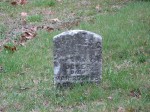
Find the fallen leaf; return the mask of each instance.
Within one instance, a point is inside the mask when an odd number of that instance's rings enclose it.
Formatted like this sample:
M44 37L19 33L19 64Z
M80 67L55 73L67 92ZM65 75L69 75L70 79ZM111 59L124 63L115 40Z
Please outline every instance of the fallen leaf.
M29 32L24 32L25 38L28 39L32 39L32 34Z
M21 104L17 103L15 103L14 106L18 111L21 110Z
M95 8L97 12L101 12L102 10L103 9L99 6L101 5L97 5Z
M31 39L35 37L37 35L35 33L29 32L24 32L25 38L27 39Z
M26 46L25 42L21 42L20 45L25 47Z
M34 79L33 81L34 85L35 83L37 86L40 81L36 79Z
M141 96L141 91L139 89L135 89L130 91L130 96L138 98L142 97Z
M21 35L20 42L21 43L23 43L27 41L28 40L32 39L36 36L37 32L36 34L37 28L38 27L33 27L29 29L27 29L24 31L23 32Z
M54 30L54 28L50 27L46 27L46 31L50 32Z
M37 31L37 27L31 27L29 30L33 32L36 32Z
M62 0L61 0L57 0L55 1L62 2Z
M15 1L11 2L11 5L16 6L18 3Z
M16 47L17 46L10 46L4 45L4 48L9 51L13 52L17 50Z
M57 18L49 20L54 24L55 23L59 22L61 21Z
M27 38L22 34L21 33L21 38L19 40L19 44L22 44L26 42L27 40Z
M27 0L20 0L19 4L20 3L22 5L26 4L27 2Z
M21 12L21 17L24 17L22 18L27 17L28 14L25 12Z
M113 98L114 97L111 96L107 97L109 100L112 100Z
M117 111L118 112L125 112L125 109L123 107L119 107Z
M12 2L11 1L11 5L15 6L19 4L23 5L27 3L27 0L16 0Z

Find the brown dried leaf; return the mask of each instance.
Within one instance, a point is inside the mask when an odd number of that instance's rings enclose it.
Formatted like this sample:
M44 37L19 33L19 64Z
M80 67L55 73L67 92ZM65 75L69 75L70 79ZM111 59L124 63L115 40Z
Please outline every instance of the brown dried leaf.
M37 35L35 34L30 33L30 36L26 36L27 39L32 39Z
M125 112L125 109L123 107L119 107L117 111L118 112Z
M22 5L26 4L27 2L27 0L21 0L18 2Z
M33 34L29 32L24 32L25 38L28 39L32 39L33 38Z
M16 6L18 3L15 1L11 2L11 5Z
M4 45L4 48L9 51L13 52L17 50L16 47L17 46L10 46Z
M22 33L21 37L20 41L21 39L21 42L25 42L26 40L33 39L36 35L37 27L33 27L27 30Z
M50 27L46 27L46 31L50 32L54 30L54 28Z
M24 35L25 34L21 34L21 39L20 37L19 43L24 43L28 40L27 39Z
M130 96L138 98L142 97L141 96L141 91L139 89L135 89L130 91Z
M36 34L37 28L38 27L33 27L29 29L28 29L22 33L20 38L19 43L20 45L24 46L27 40L30 40L36 37L37 33Z
M33 32L36 32L37 31L37 27L31 27L29 30Z
M23 5L27 3L27 0L16 0L12 2L11 1L11 5L15 6L19 4Z

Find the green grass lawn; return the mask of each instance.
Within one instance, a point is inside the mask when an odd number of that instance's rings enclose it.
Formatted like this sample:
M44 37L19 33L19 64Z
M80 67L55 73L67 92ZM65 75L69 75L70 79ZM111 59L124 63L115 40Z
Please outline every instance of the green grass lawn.
M79 18L80 20L78 26L69 27L69 29L79 29L91 31L101 35L103 38L103 70L101 83L97 86L89 84L82 85L76 85L73 89L59 90L54 87L53 80L53 44L52 40L54 36L66 30L66 27L59 30L54 30L53 32L49 32L42 30L38 30L36 38L28 41L24 46L17 46L17 50L13 53L4 48L0 53L0 112L14 112L18 111L23 112L77 112L146 112L150 111L150 2L142 1L132 1L125 2L125 0L62 0L62 2L50 1L43 0L43 4L34 0L23 6L11 6L9 2L0 2L0 16L0 28L0 40L7 38L6 32L13 28L17 27L21 12L27 12L29 16L27 23L33 25L42 25L49 24L49 19L58 18L62 23L64 22L73 21ZM55 13L51 15L43 15L42 11L51 11ZM16 23L12 25L12 21L16 21ZM8 43L6 44L10 45L13 43ZM99 6L99 8L95 8Z

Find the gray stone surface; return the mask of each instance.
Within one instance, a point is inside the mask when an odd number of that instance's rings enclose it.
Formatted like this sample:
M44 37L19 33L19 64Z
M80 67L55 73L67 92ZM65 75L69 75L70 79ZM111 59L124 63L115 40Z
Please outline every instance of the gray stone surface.
M98 83L100 82L102 73L102 40L101 36L91 32L82 30L69 30L71 31L64 32L58 35L53 38L54 46L54 81L55 85L66 85L74 83L93 82Z

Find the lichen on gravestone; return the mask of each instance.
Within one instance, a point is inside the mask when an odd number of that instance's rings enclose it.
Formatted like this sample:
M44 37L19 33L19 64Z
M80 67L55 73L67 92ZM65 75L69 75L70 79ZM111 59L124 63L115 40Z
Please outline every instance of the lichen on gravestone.
M80 30L71 30L62 33L58 35L53 38L54 46L54 82L57 87L59 85L64 86L68 86L71 84L89 82L100 83L102 74L102 37L99 35L88 31Z

